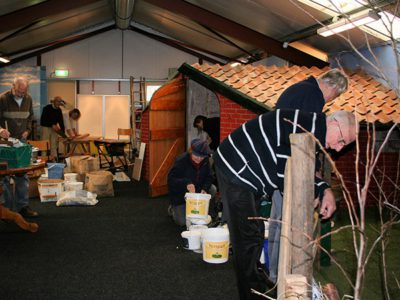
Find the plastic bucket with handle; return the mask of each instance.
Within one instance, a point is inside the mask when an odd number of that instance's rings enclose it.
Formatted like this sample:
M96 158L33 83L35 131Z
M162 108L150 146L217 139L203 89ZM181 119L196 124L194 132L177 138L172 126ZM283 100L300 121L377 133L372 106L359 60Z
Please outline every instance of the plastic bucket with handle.
M197 193L187 193L185 194L186 206L186 218L199 218L204 219L208 218L209 203L211 198L211 195L207 194Z
M224 263L228 261L229 253L229 231L224 228L208 228L202 232L203 260L207 262L216 264L220 263Z

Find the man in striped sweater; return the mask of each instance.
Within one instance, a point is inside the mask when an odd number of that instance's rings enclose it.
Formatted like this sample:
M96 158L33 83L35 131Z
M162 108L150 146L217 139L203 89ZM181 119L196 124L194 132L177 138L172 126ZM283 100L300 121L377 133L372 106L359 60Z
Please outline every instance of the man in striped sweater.
M293 133L300 133L304 132L298 125L300 125L314 135L325 147L339 151L346 145L354 141L356 137L356 122L353 114L342 111L337 112L327 117L323 114L303 112L296 110L279 109L262 115L244 124L229 135L220 145L213 157L215 162L218 180L224 206L224 216L228 221L240 299L252 299L251 288L261 291L266 291L265 279L257 269L257 264L263 247L264 235L263 222L247 218L257 216L256 203L262 195L270 196L277 190L283 193L284 179L284 172L287 159L291 153L289 135ZM320 213L323 219L330 218L336 209L335 201L330 197L324 197L324 190L329 186L319 179L315 178L316 195L322 200L320 207Z

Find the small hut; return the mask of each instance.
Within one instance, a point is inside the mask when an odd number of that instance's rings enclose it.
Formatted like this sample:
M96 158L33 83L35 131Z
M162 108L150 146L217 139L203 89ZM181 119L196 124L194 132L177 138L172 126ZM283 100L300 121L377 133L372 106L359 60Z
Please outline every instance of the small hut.
M288 87L310 76L317 77L330 68L319 69L315 67L283 66L259 66L245 65L233 67L229 65L222 66L218 65L198 64L193 65L183 64L178 70L178 75L159 89L153 96L149 105L143 114L142 133L142 140L148 144L146 151L144 166L144 177L150 184L150 196L157 196L167 193L167 174L177 155L185 151L193 133L192 123L194 116L200 114L209 117L220 116L220 139L222 140L243 123L255 117L259 114L274 109L277 100L282 92ZM324 109L327 114L339 110L355 111L360 122L377 124L383 129L392 123L400 123L400 101L394 91L389 89L366 74L359 72L353 72L348 74L350 81L349 89L336 100L327 104ZM355 151L354 146L349 146L349 150L335 160L339 170L347 182L355 182L355 170L354 165ZM382 156L381 161L382 166L389 177L396 178L399 155L399 141L395 140ZM362 133L360 144L366 143L366 134Z

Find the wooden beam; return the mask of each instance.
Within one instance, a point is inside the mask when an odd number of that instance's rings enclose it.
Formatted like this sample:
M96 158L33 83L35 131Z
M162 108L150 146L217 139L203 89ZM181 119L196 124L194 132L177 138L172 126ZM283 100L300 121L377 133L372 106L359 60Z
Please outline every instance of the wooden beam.
M291 245L290 245L292 237L291 228L291 204L293 195L292 184L292 158L289 157L286 164L284 178L284 191L282 209L282 220L280 241L278 269L277 290L277 295L282 295L285 291L285 279L287 275L291 273Z
M168 152L160 166L157 171L154 175L150 180L150 187L149 191L150 193L150 197L153 197L168 193L167 181L167 177L168 173L174 162L176 157L178 154L181 147L184 142L183 138L177 138L174 143Z
M303 65L308 67L315 66L321 68L329 64L312 56L302 52L290 46L284 48L282 43L272 38L252 29L209 11L183 0L144 0L147 2L154 5L177 14L182 15L204 26L207 26L225 35L235 38L264 50L271 54L298 65Z
M292 264L292 274L300 274L306 276L309 283L311 283L313 262L313 248L311 242L313 238L314 187L315 167L315 143L311 136L306 133L290 135L291 147L292 169L292 191L296 194L293 194L291 206L292 212L292 254L291 258Z
M288 300L298 300L300 299L305 300L309 300L311 299L308 295L309 286L308 285L306 277L302 275L296 274L290 274L285 277L285 294L283 298L281 299Z
M70 0L66 1L52 0L48 0L38 4L26 7L10 13L0 16L0 34L26 25L46 17L53 15L64 13L69 10L77 8L91 4L100 1L98 0Z

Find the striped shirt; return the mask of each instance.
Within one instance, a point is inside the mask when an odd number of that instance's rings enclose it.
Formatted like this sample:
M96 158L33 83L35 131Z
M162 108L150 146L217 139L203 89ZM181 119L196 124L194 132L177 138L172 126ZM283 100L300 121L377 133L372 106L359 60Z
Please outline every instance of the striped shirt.
M289 135L292 133L301 133L305 132L296 124L298 124L313 134L323 145L325 144L326 124L326 119L324 114L312 113L296 110L278 109L277 110L263 114L245 123L229 135L220 145L213 157L216 165L234 184L238 184L250 190L259 195L272 195L273 191L277 189L283 191L284 172L287 159L291 154ZM316 178L316 185L319 195L327 186L327 184Z

